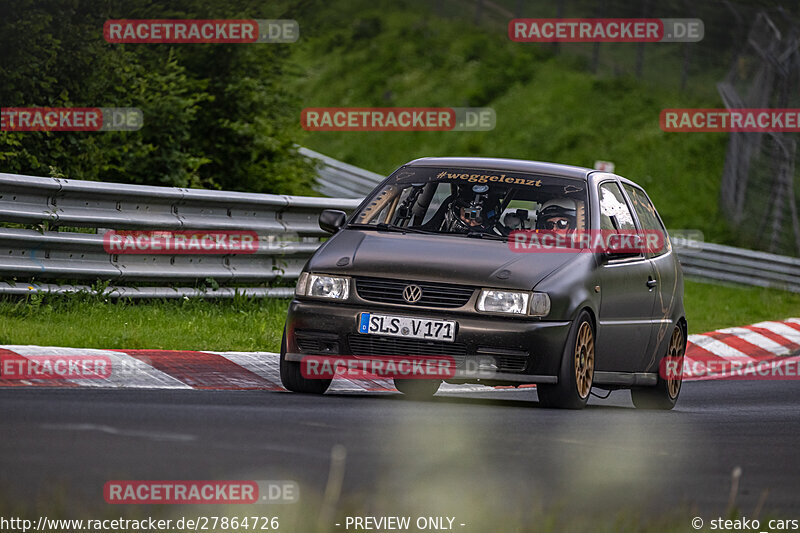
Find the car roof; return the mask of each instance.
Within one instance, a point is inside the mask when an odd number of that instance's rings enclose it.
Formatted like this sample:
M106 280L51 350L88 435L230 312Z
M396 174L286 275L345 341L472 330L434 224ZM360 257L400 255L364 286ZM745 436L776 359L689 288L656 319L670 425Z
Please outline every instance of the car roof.
M493 170L503 170L581 179L586 179L595 170L583 167L553 163L515 159L499 158L467 157L427 157L411 161L403 166L410 167L454 167Z

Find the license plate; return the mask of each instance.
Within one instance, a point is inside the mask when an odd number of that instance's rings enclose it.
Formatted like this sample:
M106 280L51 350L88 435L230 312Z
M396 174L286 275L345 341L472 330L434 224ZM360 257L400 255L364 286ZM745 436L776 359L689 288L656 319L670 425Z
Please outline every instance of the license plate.
M373 334L445 341L452 343L455 339L456 322L452 321L383 315L370 313L360 313L358 332L364 334Z

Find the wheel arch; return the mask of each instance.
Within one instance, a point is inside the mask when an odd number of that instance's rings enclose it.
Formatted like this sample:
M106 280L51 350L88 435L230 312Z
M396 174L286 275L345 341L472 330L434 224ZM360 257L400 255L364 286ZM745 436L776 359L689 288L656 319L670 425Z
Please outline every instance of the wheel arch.
M687 341L688 343L688 322L685 317L686 316L681 315L678 319L676 323L679 327L681 327L684 337Z

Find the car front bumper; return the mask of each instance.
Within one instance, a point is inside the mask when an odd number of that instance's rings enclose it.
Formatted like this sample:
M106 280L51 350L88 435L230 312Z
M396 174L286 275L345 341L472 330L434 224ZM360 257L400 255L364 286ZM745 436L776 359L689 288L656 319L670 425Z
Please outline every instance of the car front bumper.
M357 356L361 357L445 355L454 357L457 365L455 375L447 382L518 383L556 383L561 359L570 327L569 321L553 321L464 313L433 309L416 309L296 299L290 303L286 325L286 360L299 362L306 356ZM429 341L358 333L359 316L362 312L456 321L457 325L455 342Z

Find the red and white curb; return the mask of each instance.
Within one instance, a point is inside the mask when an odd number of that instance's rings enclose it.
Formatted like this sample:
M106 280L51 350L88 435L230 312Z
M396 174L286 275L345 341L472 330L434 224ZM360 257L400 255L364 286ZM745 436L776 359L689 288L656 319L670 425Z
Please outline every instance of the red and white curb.
M765 380L770 376L785 376L781 369L793 368L791 378L800 379L797 369L800 362L800 318L789 318L783 321L766 321L747 326L726 328L703 334L689 335L684 373L684 380L691 381L696 380L727 379L733 377L727 372L716 372L715 369L724 368L729 371L735 368L757 368Z
M9 379L0 374L0 387L25 386L180 389L238 390L261 390L280 391L284 390L280 383L278 354L270 352L220 352L152 350L111 350L47 347L28 345L0 345L0 359L26 360L34 362L57 356L91 356L107 358L113 371L103 379ZM697 380L720 379L728 376L710 372L712 362L754 362L776 367L800 360L800 318L790 318L783 321L769 321L741 327L726 328L707 333L690 335L686 355L687 363L684 380ZM351 380L336 378L331 387L331 392L386 392L395 390L390 380ZM474 392L488 389L478 385L458 385L442 384L441 392Z

